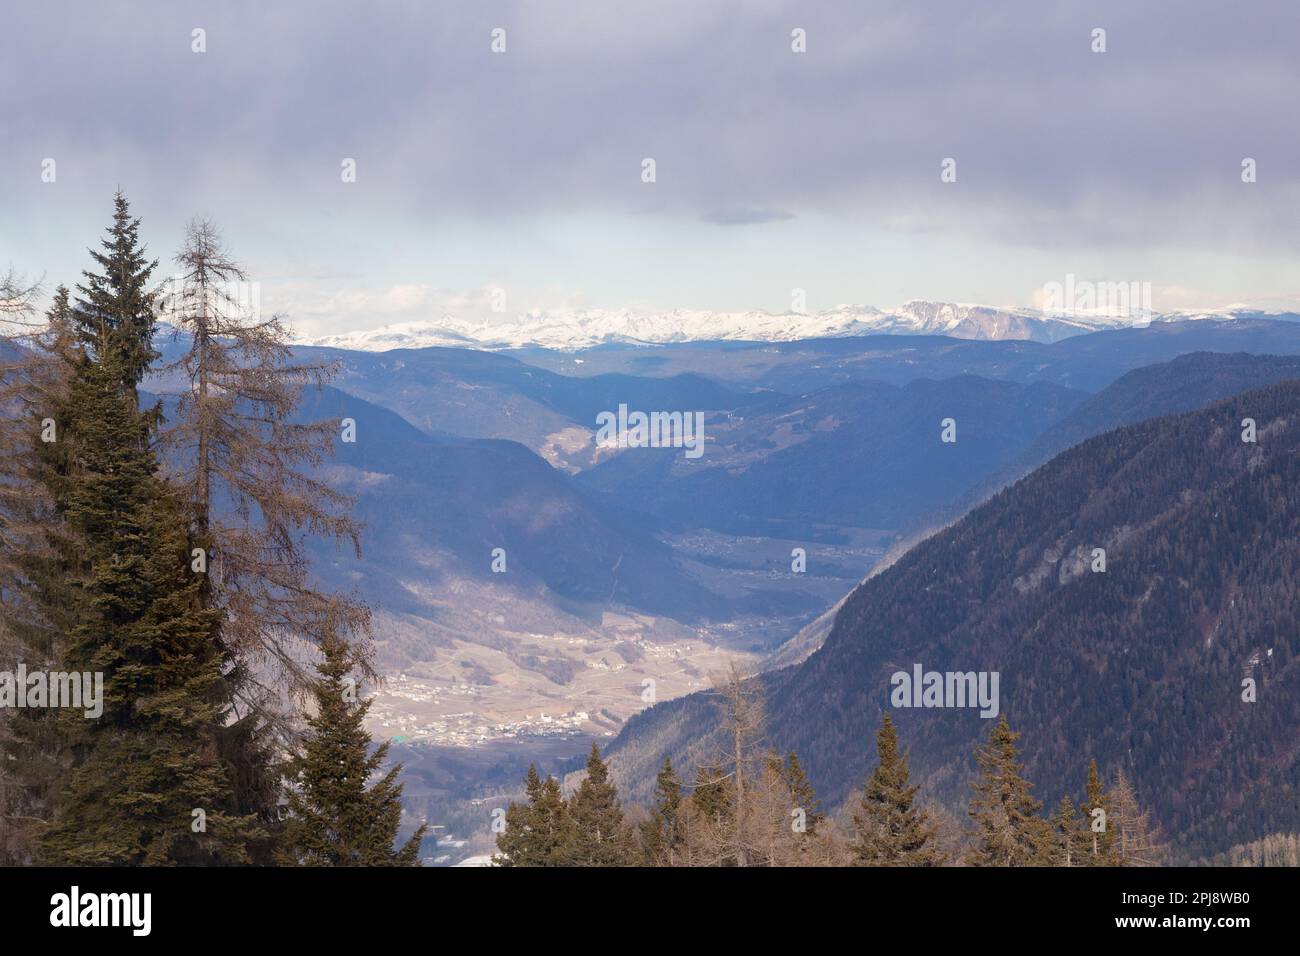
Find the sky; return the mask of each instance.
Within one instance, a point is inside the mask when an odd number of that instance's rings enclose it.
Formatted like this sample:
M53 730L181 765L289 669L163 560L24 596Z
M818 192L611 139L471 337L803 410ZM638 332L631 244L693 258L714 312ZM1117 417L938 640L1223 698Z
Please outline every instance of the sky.
M300 335L328 334L451 315L491 320L494 295L510 315L548 309L787 311L798 288L812 311L850 302L889 308L912 298L1032 306L1047 282L1150 282L1155 311L1237 305L1300 310L1300 3L1276 2L868 2L485 0L402 2L67 2L44 0L0 11L0 263L51 286L76 281L110 216L114 189L125 191L164 276L190 217L211 217L259 289L263 307L285 312ZM955 182L941 181L945 160L955 160ZM1243 182L1244 161L1253 160L1254 182Z

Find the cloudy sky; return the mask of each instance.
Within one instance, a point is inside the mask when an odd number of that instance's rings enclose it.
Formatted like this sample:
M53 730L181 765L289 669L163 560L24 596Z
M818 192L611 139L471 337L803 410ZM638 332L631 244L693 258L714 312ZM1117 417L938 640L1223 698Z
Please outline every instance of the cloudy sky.
M1300 308L1300 4L1292 2L870 2L471 0L370 3L48 1L5 5L0 21L0 263L52 284L75 280L110 213L113 189L124 189L165 267L190 216L211 216L262 289L262 304L286 311L305 335L486 311L491 289L505 289L508 313L568 307L785 311L798 287L813 310L850 302L889 307L913 298L1028 306L1046 282L1080 279L1151 282L1156 310L1244 303L1270 308ZM956 183L940 181L944 159L956 160ZM1242 182L1244 159L1254 159L1257 182ZM343 182L343 162L355 161L356 182ZM655 182L642 181L645 159L655 160ZM1105 53L1093 52L1095 29L1105 30ZM794 30L804 30L806 52L794 52ZM505 52L492 52L496 29L504 31Z

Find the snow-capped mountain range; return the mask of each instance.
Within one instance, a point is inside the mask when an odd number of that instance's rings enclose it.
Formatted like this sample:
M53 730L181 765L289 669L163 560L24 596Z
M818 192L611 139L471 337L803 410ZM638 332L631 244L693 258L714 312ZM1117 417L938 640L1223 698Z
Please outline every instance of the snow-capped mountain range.
M964 339L995 340L1015 339L1050 342L1089 332L1162 322L1204 320L1228 321L1246 317L1266 317L1261 311L1246 308L1162 313L1139 318L1089 314L1053 314L1031 309L914 300L889 311L861 305L844 305L816 313L725 312L690 310L650 313L627 310L552 310L528 313L496 322L468 322L454 317L396 324L375 329L301 340L301 344L370 351L441 346L496 350L527 347L572 351L610 344L662 344L695 341L780 341L879 334L941 335ZM1294 313L1267 317L1297 319Z

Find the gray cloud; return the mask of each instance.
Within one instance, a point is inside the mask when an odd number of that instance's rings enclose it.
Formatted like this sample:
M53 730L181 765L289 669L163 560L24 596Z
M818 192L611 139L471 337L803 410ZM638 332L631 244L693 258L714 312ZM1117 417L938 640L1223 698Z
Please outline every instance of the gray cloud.
M232 208L316 214L324 221L399 218L437 222L460 216L480 222L557 214L648 215L734 225L818 214L909 234L941 233L1044 246L1062 241L1240 247L1300 239L1300 127L1292 121L1300 78L1300 4L1100 1L1068 9L1039 2L746 2L614 4L592 0L505 0L495 3L61 3L9 5L0 34L1 205L31 216L46 200L36 175L41 157L57 157L63 179L147 187L156 205L186 215ZM345 156L358 162L358 188L341 196L338 166ZM1242 185L1239 164L1247 155L1258 160L1259 183ZM939 183L943 158L957 159L958 183ZM190 30L206 28L208 53L191 53ZM1107 29L1107 53L1089 52L1092 28ZM807 53L791 53L790 31L807 30ZM507 53L490 53L490 33L505 28ZM640 182L645 157L657 160L657 183Z
M715 210L705 213L703 217L704 221L714 224L726 226L763 224L767 223L785 221L795 218L793 213L779 210L738 207L729 209Z

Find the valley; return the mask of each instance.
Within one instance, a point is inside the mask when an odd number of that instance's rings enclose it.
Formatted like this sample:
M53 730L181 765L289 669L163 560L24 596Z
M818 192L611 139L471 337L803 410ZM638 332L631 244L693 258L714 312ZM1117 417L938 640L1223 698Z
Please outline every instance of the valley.
M15 932L84 928L154 939L377 946L376 923L447 900L439 868L493 869L450 880L453 921L552 927L580 897L645 904L620 881L671 877L742 889L765 925L829 899L811 881L870 890L875 925L1050 950L1056 936L1290 927L1273 867L1300 867L1300 156L1293 104L1300 85L1300 3L819 3L164 3L66 3L4 5L0 225L0 863L11 870Z
M1296 377L1300 359L1245 354L1260 343L1300 355L1300 323L1242 320L1096 332L1051 344L886 336L818 342L603 348L575 357L551 352L479 353L448 349L332 354L346 374L302 414L354 417L361 437L329 466L340 487L354 494L367 531L361 558L321 554L323 576L364 596L375 609L375 658L386 680L372 690L371 732L400 746L412 774L454 776L406 803L411 813L455 820L464 841L443 863L482 847L483 803L515 795L521 768L542 755L562 774L578 770L581 751L593 739L608 747L629 799L646 800L646 775L662 753L675 751L688 766L709 750L705 702L717 676L733 664L763 676L775 720L825 691L792 689L792 674L821 672L863 579L892 580L930 536L1069 446L1115 427L1196 408L1257 385ZM597 416L620 406L703 412L705 443L697 459L676 448L597 448ZM796 739L778 723L772 732L804 752L830 800L842 799L846 782L826 762L824 734ZM937 423L950 415L960 424L955 446L940 443ZM922 638L915 659L929 661L936 644ZM834 761L856 765L840 740ZM918 749L918 771L932 765L925 747ZM1164 361L1133 369L1134 355ZM1002 691L1019 701L1013 674ZM777 360L736 364L746 354ZM505 574L492 571L500 548Z

